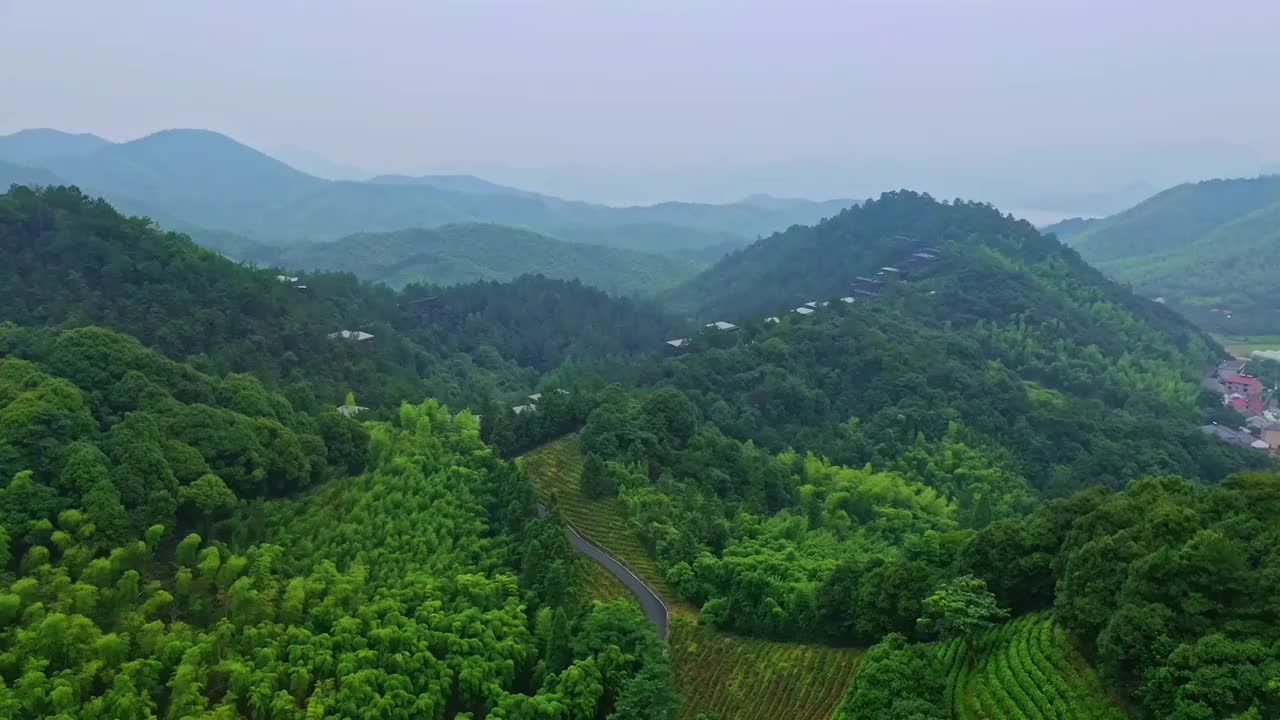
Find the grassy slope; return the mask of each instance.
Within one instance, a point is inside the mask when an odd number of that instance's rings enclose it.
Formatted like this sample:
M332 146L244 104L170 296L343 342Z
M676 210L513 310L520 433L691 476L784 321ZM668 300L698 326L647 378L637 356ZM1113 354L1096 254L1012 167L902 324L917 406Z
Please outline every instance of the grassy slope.
M1062 628L1054 622L1050 612L1023 616L987 631L976 640L974 654L970 656L962 638L939 644L939 653L948 666L948 697L956 720L1076 720L1123 720L1127 714L1107 693L1097 674L1068 640Z
M556 496L565 518L589 538L629 566L658 592L672 609L671 652L677 684L685 701L684 718L692 718L702 712L714 713L721 720L771 720L775 718L828 719L842 698L864 651L795 643L784 643L730 635L696 623L697 610L680 600L629 526L617 499L590 501L580 493L580 478L584 458L576 435L567 436L524 455L519 462L534 478L544 499ZM600 566L590 563L597 569L577 568L574 580L587 598L614 599L622 585Z

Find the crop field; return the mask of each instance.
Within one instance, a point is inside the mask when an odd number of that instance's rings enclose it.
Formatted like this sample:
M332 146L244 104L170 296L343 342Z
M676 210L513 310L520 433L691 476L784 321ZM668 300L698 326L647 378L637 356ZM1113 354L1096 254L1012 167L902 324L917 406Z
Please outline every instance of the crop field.
M673 614L696 615L696 609L679 602L679 596L667 583L660 569L626 521L621 503L618 499L590 500L582 494L580 484L585 457L576 435L569 435L529 452L520 459L521 464L537 484L540 497L546 502L553 494L558 497L560 509L566 520L578 529L580 533L621 561L646 582L667 603ZM579 588L590 598L608 590ZM602 574L610 574L596 564Z
M1270 335L1236 336L1214 335L1215 339L1234 355L1240 357L1248 357L1254 351L1260 350L1265 351L1280 351L1280 336Z
M1096 673L1068 640L1063 629L1053 621L1051 613L1038 613L1020 617L986 632L976 639L972 658L962 638L939 644L940 655L949 668L948 699L955 719L965 720L1124 720L1126 713L1109 697Z
M786 718L820 720L831 717L842 698L863 654L863 650L780 642L731 635L682 619L672 622L670 645L676 682L684 699L683 719L689 719L705 712L723 720L770 720Z

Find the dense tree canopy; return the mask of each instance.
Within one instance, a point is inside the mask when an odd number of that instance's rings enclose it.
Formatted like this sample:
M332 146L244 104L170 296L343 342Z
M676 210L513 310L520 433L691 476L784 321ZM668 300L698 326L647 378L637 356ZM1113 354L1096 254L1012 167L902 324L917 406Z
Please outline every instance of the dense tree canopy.
M247 509L230 543L211 542L194 533L178 539L166 525L155 525L118 545L103 544L92 509L60 509L24 470L0 494L5 529L26 529L27 536L2 544L21 553L7 593L0 594L0 705L6 717L146 718L150 717L397 718L453 718L462 713L491 718L674 718L680 706L660 644L644 617L628 604L584 606L556 584L554 568L567 562L571 551L557 522L538 519L530 487L514 467L498 460L479 440L477 423L430 402L403 407L395 423L373 427L370 472L295 499L270 500ZM223 508L227 488L216 475L205 474L187 486L200 504Z

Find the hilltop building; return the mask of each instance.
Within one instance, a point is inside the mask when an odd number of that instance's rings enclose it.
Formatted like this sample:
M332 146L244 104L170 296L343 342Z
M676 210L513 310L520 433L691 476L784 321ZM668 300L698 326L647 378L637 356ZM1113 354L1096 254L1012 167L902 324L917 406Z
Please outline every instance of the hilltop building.
M330 334L326 337L331 340L336 340L340 339L361 342L372 340L374 335L361 331L341 330Z

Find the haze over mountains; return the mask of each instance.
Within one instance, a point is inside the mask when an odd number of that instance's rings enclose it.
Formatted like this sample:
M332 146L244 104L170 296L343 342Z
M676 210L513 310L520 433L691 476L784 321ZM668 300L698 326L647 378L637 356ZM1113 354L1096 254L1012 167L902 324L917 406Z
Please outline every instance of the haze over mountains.
M850 204L852 200L763 202L759 199L724 205L673 202L656 205L617 208L559 199L466 176L380 176L366 182L328 180L305 173L218 133L202 130L167 130L125 143L110 143L94 137L46 131L23 131L1 139L0 160L28 166L33 180L49 181L47 174L107 198L126 212L147 215L172 228L227 231L270 246L333 240L349 234L432 227L453 223L488 222L529 227L556 237L667 253L694 250L713 245L741 244L799 222L812 222ZM5 172L21 180L24 171L16 167Z

